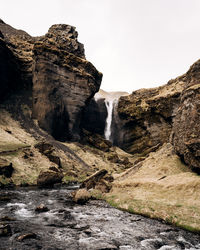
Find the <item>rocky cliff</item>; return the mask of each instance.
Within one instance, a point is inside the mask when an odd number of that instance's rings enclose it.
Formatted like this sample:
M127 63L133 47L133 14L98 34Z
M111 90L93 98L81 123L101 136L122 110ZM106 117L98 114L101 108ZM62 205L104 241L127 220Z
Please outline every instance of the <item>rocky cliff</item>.
M182 158L186 163L200 173L200 125L199 127L200 121L200 59L195 64L193 64L189 70L185 75L186 83L183 90L181 94L180 103L177 113L174 120L172 132L172 142L176 151Z
M116 144L120 146L127 151L134 154L135 153L144 154L144 155L154 150L160 146L165 142L169 141L169 137L172 129L173 119L175 117L180 101L180 96L184 87L185 83L185 77L183 76L170 81L165 85L157 88L151 89L142 89L135 91L129 96L120 98L118 105L119 123L121 123L121 129L119 132L121 135L120 140L116 140Z
M83 110L89 101L99 89L102 76L95 68L92 64L85 59L83 45L77 41L77 33L74 27L67 25L54 25L49 30L47 34L37 42L34 45L33 54L34 52L33 81L33 117L37 119L40 126L51 134L57 139L62 140L74 140L76 141L80 139L80 122Z
M119 99L118 107L115 113L113 124L115 124L113 130L116 135L114 138L114 144L119 146L129 153L146 155L150 152L157 150L163 143L170 142L173 144L175 150L191 168L196 169L200 167L199 162L199 141L200 137L199 122L199 91L200 69L200 61L196 61L185 74L173 80L170 80L167 84L157 88L151 89L142 89L135 91L130 96L124 96Z
M83 111L89 101L99 89L102 77L102 74L98 72L92 64L85 59L84 48L82 44L78 42L77 37L78 35L74 27L62 24L58 25L53 25L45 36L35 38L20 30L17 30L6 24L1 20L0 24L1 38L0 52L2 56L0 62L2 66L1 83L2 97L9 93L16 93L15 88L29 90L29 94L32 99L32 118L37 119L39 125L57 139L62 140L80 140L80 123Z

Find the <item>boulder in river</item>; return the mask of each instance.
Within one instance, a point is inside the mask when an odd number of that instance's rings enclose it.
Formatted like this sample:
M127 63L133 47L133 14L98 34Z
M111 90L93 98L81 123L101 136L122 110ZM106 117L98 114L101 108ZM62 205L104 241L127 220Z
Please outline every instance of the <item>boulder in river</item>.
M73 195L73 201L77 203L82 205L86 203L91 197L90 193L86 190L88 189L83 188L78 190L74 192L73 191L72 197Z
M20 235L17 239L18 241L22 241L26 239L34 239L38 236L34 233L28 233L26 234Z
M61 172L49 171L43 171L45 172L40 172L40 173L37 179L37 185L40 186L46 187L51 186L52 186L57 183L61 183L62 182L63 174Z
M44 212L45 212L49 211L48 207L43 204L41 204L35 208L35 211L39 213Z
M3 236L10 236L12 234L10 225L0 225L0 237Z

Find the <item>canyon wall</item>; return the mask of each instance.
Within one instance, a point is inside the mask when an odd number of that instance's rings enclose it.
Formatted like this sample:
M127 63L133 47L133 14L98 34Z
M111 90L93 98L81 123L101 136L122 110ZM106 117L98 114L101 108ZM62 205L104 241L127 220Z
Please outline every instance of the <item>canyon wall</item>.
M72 140L79 141L81 132L80 124L83 113L90 100L99 89L101 83L102 75L90 62L86 60L84 52L84 47L77 39L78 34L74 27L65 24L53 25L45 36L37 37L32 37L25 32L14 28L0 20L0 67L1 72L0 79L0 86L2 90L0 96L0 101L6 100L5 96L9 95L18 94L23 91L23 95L29 95L28 98L32 100L31 111L32 109L32 118L38 121L39 126L59 140Z
M57 139L62 140L72 140L76 141L80 139L80 123L83 110L89 101L99 89L101 82L102 74L98 72L92 64L85 59L84 50L83 45L77 41L77 33L74 27L67 25L53 25L49 30L47 34L34 44L33 54L34 52L33 81L33 117L37 119L40 126L51 134Z
M192 167L199 172L200 166L200 106L200 60L198 60L189 70L185 75L187 83L184 87L184 89L181 94L180 105L173 123L172 136L172 141L175 150L188 165Z
M113 143L131 154L139 154L144 156L151 152L157 150L163 143L171 141L176 152L185 162L193 168L199 168L200 147L199 128L199 96L200 62L198 61L192 66L187 73L170 81L161 87L150 89L142 89L135 91L130 95L122 93L118 94L102 92L100 96L93 97L100 87L102 76L91 63L86 60L83 45L77 41L78 34L73 26L61 24L52 26L46 35L39 37L32 37L24 31L17 30L0 20L0 85L1 89L0 102L8 100L10 95L14 95L23 92L20 100L29 99L32 103L29 107L31 111L31 118L36 119L40 127L59 140L66 140L79 141L82 134L82 128L101 135L105 133L108 111L106 104L110 100L120 100L113 105L110 127L111 133L109 138Z
M145 155L161 146L164 142L168 142L172 130L173 120L176 115L177 110L179 106L180 96L185 84L184 76L170 81L165 85L157 88L149 89L141 89L133 92L130 96L126 97L121 97L119 101L118 108L119 121L118 121L121 125L121 129L117 132L122 134L116 142L116 144L120 146L125 150L133 154L137 153Z
M112 141L113 145L118 146L127 152L133 154L137 154L144 156L151 152L156 150L165 143L172 143L176 152L189 166L197 171L200 166L199 161L200 153L200 132L199 128L200 114L200 96L199 92L200 76L200 60L191 66L189 70L185 74L170 81L166 84L157 88L147 89L142 89L135 91L130 95L125 95L120 97L118 102L113 105L112 116L110 141ZM108 111L106 114L106 102L108 102L110 93L102 92L95 94L102 99L94 98L87 109L91 111L86 113L86 120L91 122L86 128L92 132L103 134L104 127L104 135L106 138L105 132L106 122L108 115ZM101 105L97 104L101 100ZM100 118L101 122L97 120Z
M142 89L135 91L130 96L124 96L119 99L118 105L114 111L112 127L114 138L113 143L131 154L137 154L146 155L151 152L156 150L162 145L167 142L171 142L176 153L193 169L199 172L198 168L200 167L200 126L199 128L200 114L200 60L196 61L185 74L170 81L165 85L151 89Z

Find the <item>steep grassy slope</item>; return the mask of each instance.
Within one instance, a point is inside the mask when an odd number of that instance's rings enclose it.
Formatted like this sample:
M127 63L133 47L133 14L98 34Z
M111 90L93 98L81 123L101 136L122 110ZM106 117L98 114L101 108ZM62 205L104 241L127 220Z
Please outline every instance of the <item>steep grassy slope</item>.
M108 152L104 152L91 146L78 143L62 143L57 141L42 130L37 126L37 122L30 124L28 129L26 129L21 126L19 121L15 120L9 112L4 109L0 109L0 158L12 163L13 165L14 171L11 178L7 178L0 174L0 182L4 184L13 183L17 185L22 185L26 183L30 185L35 185L38 176L41 171L46 171L53 166L59 167L56 163L51 161L46 155L40 152L36 145L42 142L46 143L52 147L53 149L52 155L59 158L61 163L62 169L64 175L63 182L84 180L87 176L92 174L96 171L103 168L107 169L110 173L121 172L126 168L131 166L131 161L134 162L133 157L119 149L115 148L110 148ZM113 161L113 154L117 160ZM130 157L130 161L127 162L128 157Z
M163 145L157 152L151 153L144 161L140 162L120 175L114 182L112 191L106 196L107 201L117 207L132 212L149 216L152 218L158 218L190 230L200 231L200 195L199 191L200 185L200 176L192 172L180 159L174 152L171 144L168 143Z

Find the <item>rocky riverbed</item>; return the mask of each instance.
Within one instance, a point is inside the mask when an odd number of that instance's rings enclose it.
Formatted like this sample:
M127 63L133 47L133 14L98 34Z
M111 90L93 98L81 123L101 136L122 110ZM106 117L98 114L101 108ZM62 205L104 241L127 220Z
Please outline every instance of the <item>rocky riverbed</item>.
M62 249L68 249L72 250L79 249L118 249L122 250L141 249L158 249L162 250L173 249L200 249L200 236L162 223L158 221L120 211L110 206L103 201L92 200L85 205L78 205L73 203L70 197L71 190L75 187L53 189L22 188L14 190L1 190L0 197L0 249L4 250L13 249L18 250L43 249L47 250ZM37 206L41 208L38 212Z

